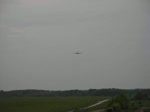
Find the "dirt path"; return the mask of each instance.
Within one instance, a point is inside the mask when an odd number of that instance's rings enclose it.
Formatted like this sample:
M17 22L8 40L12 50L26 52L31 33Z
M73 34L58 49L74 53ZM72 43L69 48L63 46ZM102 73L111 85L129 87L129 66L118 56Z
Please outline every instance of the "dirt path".
M81 108L79 109L82 110L87 109L101 104L110 100L108 99L100 101L99 102L89 106ZM98 110L96 111L92 111L95 112L103 112L103 110ZM70 112L74 112L74 110L70 110L72 111L67 111Z
M106 109L102 109L93 111L91 112L104 112L105 110Z
M99 102L89 106L82 108L83 109L87 109L101 104L108 101L110 99L106 99L106 100L99 101Z
M149 109L150 107L142 107L137 110L134 112L144 112L144 109Z
M136 112L143 112L145 111L141 108L135 111Z

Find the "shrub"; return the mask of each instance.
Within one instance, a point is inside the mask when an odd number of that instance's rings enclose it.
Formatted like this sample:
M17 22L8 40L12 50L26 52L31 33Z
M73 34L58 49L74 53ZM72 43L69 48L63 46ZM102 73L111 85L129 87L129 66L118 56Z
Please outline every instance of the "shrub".
M114 112L113 107L110 107L106 109L106 112Z

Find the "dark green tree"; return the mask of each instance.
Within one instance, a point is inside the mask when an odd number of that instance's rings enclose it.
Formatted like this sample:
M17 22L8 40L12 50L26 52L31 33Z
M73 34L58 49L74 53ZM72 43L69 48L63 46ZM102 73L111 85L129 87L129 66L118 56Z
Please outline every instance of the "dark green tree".
M111 100L110 101L108 105L108 109L111 108L113 108L113 111L116 112L120 112L122 110L127 110L128 108L128 99L125 94L121 93L119 94Z

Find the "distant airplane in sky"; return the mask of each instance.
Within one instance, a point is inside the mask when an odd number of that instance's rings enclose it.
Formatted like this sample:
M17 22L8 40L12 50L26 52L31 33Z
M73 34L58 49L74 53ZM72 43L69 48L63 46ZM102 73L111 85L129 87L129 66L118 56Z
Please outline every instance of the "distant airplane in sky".
M82 54L82 52L76 52L73 54Z

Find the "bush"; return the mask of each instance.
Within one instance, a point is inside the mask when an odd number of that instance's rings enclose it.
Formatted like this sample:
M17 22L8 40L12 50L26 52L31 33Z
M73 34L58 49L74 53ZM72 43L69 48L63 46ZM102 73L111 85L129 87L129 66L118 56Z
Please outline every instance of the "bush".
M121 107L120 104L117 103L113 105L113 108L114 112L120 112L121 111Z
M107 109L111 111L110 107L111 108L112 108L114 112L120 112L122 110L127 110L128 108L128 100L126 96L122 93L121 93L118 95L110 101L107 107L109 108Z
M110 108L107 108L106 112L114 112L113 107L108 107Z

